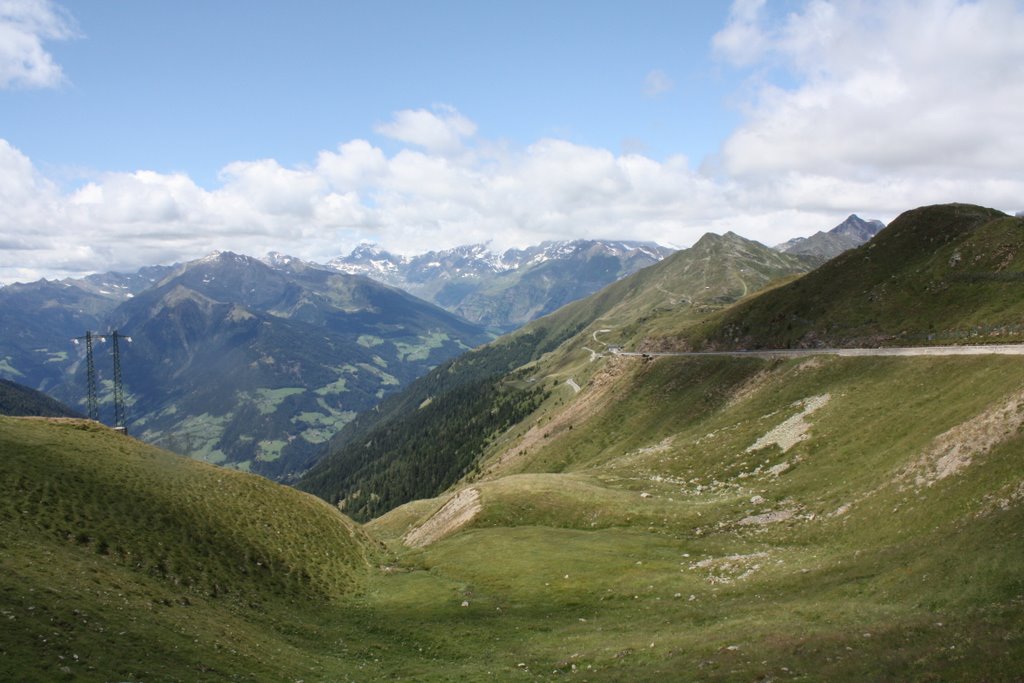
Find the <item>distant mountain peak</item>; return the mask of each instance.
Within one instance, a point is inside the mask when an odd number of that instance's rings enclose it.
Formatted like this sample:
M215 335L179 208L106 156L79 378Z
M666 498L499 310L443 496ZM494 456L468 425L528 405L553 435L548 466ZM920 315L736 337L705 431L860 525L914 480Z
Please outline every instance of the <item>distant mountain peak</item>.
M349 255L329 260L328 267L345 273L358 274L399 287L472 321L483 323L495 329L510 330L577 298L591 294L602 286L659 261L675 251L650 242L634 242L619 240L552 240L524 248L509 248L499 254L493 251L489 242L474 243L408 256L398 256L368 243L359 244Z
M745 244L754 242L732 231L728 231L723 234L719 234L710 232L704 234L690 247L698 250L705 249L724 244Z
M295 257L276 251L270 251L260 260L266 264L273 267L286 266L300 260Z
M885 227L884 223L876 219L866 220L852 213L842 222L827 232L820 231L809 237L798 237L778 245L774 249L787 253L808 255L828 260L847 250L858 246L866 242Z
M201 258L194 262L204 263L207 262L215 262L221 259L221 257L225 252L218 250L214 250L202 258Z
M368 242L361 242L351 251L351 257L368 258L390 257L393 255L380 248L376 243Z

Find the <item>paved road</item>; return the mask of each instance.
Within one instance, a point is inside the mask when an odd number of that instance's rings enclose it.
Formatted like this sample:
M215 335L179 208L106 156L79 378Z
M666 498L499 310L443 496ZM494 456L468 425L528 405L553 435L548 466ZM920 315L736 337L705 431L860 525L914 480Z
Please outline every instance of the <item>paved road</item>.
M938 356L961 355L1024 355L1024 344L1003 344L997 345L944 346L916 347L848 348L791 349L703 352L627 352L612 348L614 354L624 356L655 357L672 356L721 356L775 358L786 358L825 355L852 356Z

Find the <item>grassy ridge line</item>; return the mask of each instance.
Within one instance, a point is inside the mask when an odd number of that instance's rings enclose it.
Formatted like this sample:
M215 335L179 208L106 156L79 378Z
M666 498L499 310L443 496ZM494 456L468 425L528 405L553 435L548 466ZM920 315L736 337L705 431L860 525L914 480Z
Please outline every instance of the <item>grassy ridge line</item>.
M355 525L320 500L254 476L232 472L188 460L118 435L103 426L83 420L61 421L0 418L0 465L4 470L2 498L7 520L16 519L18 533L38 532L54 540L86 547L120 565L161 578L194 592L212 595L235 595L244 601L267 595L288 596L297 600L339 600L359 589L370 561L371 545Z
M700 350L843 346L907 345L963 343L968 340L1018 341L1024 337L1024 219L1011 217L993 209L963 204L928 206L903 213L866 245L842 254L808 275L708 318L681 337L678 345Z
M409 500L436 495L467 473L467 467L486 451L482 446L469 455L456 453L455 439L485 446L496 436L494 422L487 417L511 402L522 406L534 400L522 390L523 382L540 380L546 375L564 375L566 360L588 345L599 346L592 333L606 325L624 325L669 311L690 321L706 306L720 307L780 276L804 271L810 266L806 260L778 252L731 234L724 236L706 235L699 243L615 283L588 298L574 302L510 335L439 366L397 395L384 400L376 409L360 415L333 438L321 459L300 481L299 487L335 503L354 495L362 500L346 511L362 521ZM443 422L460 426L457 430L436 430L440 417L429 419L422 413L425 405L434 413L446 411L453 414ZM442 476L409 476L424 462L429 462ZM531 366L548 354L555 355L539 371ZM477 399L497 394L501 399ZM415 447L393 447L396 442Z
M41 392L5 379L0 379L0 415L19 416L81 417L81 415L65 405Z

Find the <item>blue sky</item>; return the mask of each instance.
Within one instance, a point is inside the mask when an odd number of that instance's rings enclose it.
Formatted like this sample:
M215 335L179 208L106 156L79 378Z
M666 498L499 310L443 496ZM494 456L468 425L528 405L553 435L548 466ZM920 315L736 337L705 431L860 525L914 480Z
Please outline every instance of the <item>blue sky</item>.
M834 226L850 213L885 220L926 202L972 201L1011 211L1023 208L1024 6L1019 0L766 1L706 2L209 2L0 0L0 283L184 260L221 248L259 255L273 249L322 262L365 240L405 253L486 240L495 248L582 237L646 239L684 247L705 232L731 230L769 244Z
M737 86L737 73L715 63L708 51L708 37L726 22L728 3L700 2L613 3L609 2L228 2L68 2L80 37L47 45L64 72L66 84L45 90L8 89L0 93L5 130L38 165L112 171L185 171L206 187L214 187L219 168L234 160L270 157L290 166L308 162L321 150L353 138L375 138L373 126L401 110L449 103L476 122L481 134L523 146L549 135L616 151L642 151L657 158L682 153L696 160L713 151L738 118L726 101ZM645 81L653 70L672 80L652 91Z

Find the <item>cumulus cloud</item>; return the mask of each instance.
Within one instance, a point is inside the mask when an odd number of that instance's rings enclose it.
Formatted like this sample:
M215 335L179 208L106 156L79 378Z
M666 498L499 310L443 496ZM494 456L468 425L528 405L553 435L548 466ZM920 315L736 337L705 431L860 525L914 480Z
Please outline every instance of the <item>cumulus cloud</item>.
M216 248L258 255L274 249L319 262L346 252L363 239L404 254L486 240L498 249L553 239L596 237L652 240L685 247L705 232L734 231L770 245L832 227L852 212L888 221L904 210L925 204L961 201L1014 210L1024 194L1024 42L1024 12L1019 3L897 0L842 3L810 0L783 17L758 0L740 0L709 48L748 78L740 125L727 138L712 163L694 163L682 155L659 159L547 137L521 147L486 139L471 119L449 106L399 111L375 130L388 141L347 140L292 168L270 158L226 163L215 188L202 188L186 175L149 172L102 174L73 191L62 191L11 144L0 139L0 282L164 263L198 257Z
M735 174L801 172L837 168L845 175L914 172L936 175L977 173L983 176L997 169L1016 169L1024 147L1024 43L1018 38L1024 31L1024 15L1019 4L1008 2L963 3L944 0L926 2L836 3L817 0L773 25L759 12L754 23L743 23L744 30L756 34L751 41L777 56L800 79L797 87L783 88L766 83L759 88L746 122L726 142L722 153L727 170Z
M27 156L0 140L0 206L9 213L0 226L0 281L20 280L33 273L50 276L109 269L136 268L147 263L194 258L218 248L256 254L275 249L322 262L368 239L399 252L409 253L488 240L496 248L522 246L546 240L592 237L653 239L666 243L687 244L700 235L708 218L725 212L720 188L691 170L682 156L660 162L637 155L623 155L558 139L544 139L519 150L481 143L459 157L407 148L390 155L363 139L320 153L312 166L287 168L270 159L227 164L221 172L219 187L203 189L185 175L145 172L104 174L70 193L61 193L34 168ZM23 236L30 225L37 236L30 244Z
M423 109L401 111L396 113L391 121L375 127L376 132L399 141L413 144L424 148L429 151L442 153L460 150L464 139L475 134L477 125L462 115L452 107L447 105L437 105L434 112Z
M861 203L884 213L927 203L964 199L1005 207L1024 180L1019 162L1024 153L1024 41L1024 14L1020 3L899 0L888 2L836 2L813 0L785 17L772 17L761 1L737 0L728 24L712 41L718 54L736 66L760 65L751 71L753 97L745 105L745 121L725 140L719 160L726 174L747 189L745 193L805 207ZM764 69L780 69L786 77L773 79Z
M740 66L749 66L762 57L765 49L765 28L760 24L762 11L766 0L735 0L731 8L728 24L712 38L712 45L716 52L735 65Z
M0 0L0 89L14 86L27 87L53 87L64 81L63 71L43 46L45 40L64 40L76 36L75 24L70 15L49 0Z

